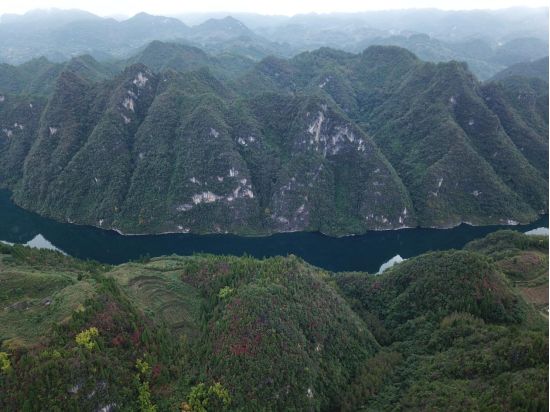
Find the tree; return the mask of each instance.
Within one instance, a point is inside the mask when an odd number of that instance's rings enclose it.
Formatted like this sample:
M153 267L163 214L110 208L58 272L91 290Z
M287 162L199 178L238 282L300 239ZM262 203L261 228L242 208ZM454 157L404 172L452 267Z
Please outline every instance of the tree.
M150 390L148 381L146 380L150 373L151 368L147 362L141 359L137 359L136 364L136 368L138 369L138 373L135 375L136 383L138 390L138 399L140 407L140 412L157 412L157 407L152 403Z
M78 345L83 346L89 350L93 350L97 346L97 342L93 339L99 336L99 332L97 328L92 327L82 331L76 335L75 340Z
M9 373L11 370L11 363L9 359L8 354L5 352L0 352L0 371L5 374Z
M207 387L204 383L200 383L192 388L188 398L188 403L185 403L181 406L183 411L201 412L216 411L222 411L227 410L231 402L231 399L228 390L225 388L219 382Z

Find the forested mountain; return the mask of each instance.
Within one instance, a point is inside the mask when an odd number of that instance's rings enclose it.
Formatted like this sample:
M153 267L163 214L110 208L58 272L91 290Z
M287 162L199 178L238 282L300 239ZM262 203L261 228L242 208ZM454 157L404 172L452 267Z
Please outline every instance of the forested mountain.
M38 95L46 96L53 92L57 80L61 73L66 72L71 72L86 80L94 81L105 80L111 78L121 70L113 64L105 63L100 63L92 57L88 55L83 55L75 57L68 61L63 63L54 63L43 57L29 61L18 66L14 66L6 64L0 64L0 89L2 93Z
M402 47L411 51L423 60L435 62L444 62L452 60L463 61L467 63L469 68L479 79L484 80L489 78L499 71L511 65L528 60L533 60L543 58L548 55L548 42L537 38L520 38L498 44L492 44L489 40L477 38L469 38L458 41L450 42L437 39L424 34L410 34L369 39L358 45L361 50L369 45L392 45Z
M496 74L491 80L501 80L511 76L531 77L538 78L547 82L549 81L549 58L547 56L537 60L517 63Z
M459 411L468 410L544 411L548 409L548 292L548 239L504 230L468 245L465 250L430 253L407 260L380 275L324 272L293 256L262 260L204 255L186 257L170 256L113 266L79 261L52 251L34 250L21 246L0 245L0 365L0 409L5 410L156 410L160 411L289 410L326 411L433 410Z
M123 60L116 63L122 69L127 66L136 63L141 63L155 71L165 71L171 69L180 72L195 70L206 67L219 78L232 78L239 77L254 66L255 60L242 55L228 52L215 55L209 54L197 47L175 43L167 43L156 41L149 44L132 57L127 60Z
M548 209L548 83L538 79L519 78L480 84L464 65L456 62L435 64L423 62L403 48L374 46L357 55L326 48L301 54L289 60L269 57L258 63L211 56L194 47L154 42L121 66L131 64L114 76L116 64L102 65L89 56L54 65L43 59L16 67L4 65L0 69L0 184L14 190L14 200L23 207L65 221L89 224L137 234L171 231L258 233L315 229L332 234L345 234L407 226L450 226L464 221L481 224L531 220Z

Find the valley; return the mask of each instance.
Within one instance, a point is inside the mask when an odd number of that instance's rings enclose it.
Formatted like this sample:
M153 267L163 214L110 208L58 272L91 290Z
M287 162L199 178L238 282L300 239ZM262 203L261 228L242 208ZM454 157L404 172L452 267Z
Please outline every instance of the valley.
M549 139L548 8L537 0L510 3L518 7L500 8L485 0L473 4L429 1L413 6L402 0L378 4L346 2L195 3L72 0L70 10L52 8L65 2L44 0L44 10L31 10L31 2L5 2L0 5L0 411L169 412L347 411L548 412L549 261L548 226Z
M0 241L53 249L80 259L90 259L109 264L120 264L128 261L173 254L180 255L191 255L197 253L240 256L246 255L258 258L295 255L316 266L330 271L366 271L375 274L384 263L398 255L404 258L410 258L429 251L461 248L469 242L483 237L497 230L507 228L521 232L548 226L547 215L528 225L504 226L472 226L464 224L451 229L406 229L368 232L363 235L334 237L315 232L280 233L268 236L238 236L230 234L212 234L202 235L177 233L157 235L122 235L114 231L54 221L22 209L11 202L9 192L0 191L0 237Z

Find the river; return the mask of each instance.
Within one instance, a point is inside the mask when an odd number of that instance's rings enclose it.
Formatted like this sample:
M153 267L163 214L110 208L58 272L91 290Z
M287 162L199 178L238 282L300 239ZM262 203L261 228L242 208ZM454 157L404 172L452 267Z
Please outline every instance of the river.
M0 240L13 243L28 243L32 246L56 248L69 255L83 259L93 259L101 262L115 264L126 262L146 255L157 256L173 254L188 255L201 252L217 254L241 255L246 254L259 258L278 255L294 254L314 265L333 271L365 271L376 274L381 265L398 255L405 259L428 251L461 248L468 242L503 228L507 228L524 232L541 227L548 227L548 214L529 225L505 226L471 226L464 224L451 229L428 229L420 228L385 231L372 231L362 235L337 238L313 232L282 233L264 237L245 237L227 234L196 235L192 234L174 234L125 236L109 230L58 222L22 209L11 202L9 191L0 190Z

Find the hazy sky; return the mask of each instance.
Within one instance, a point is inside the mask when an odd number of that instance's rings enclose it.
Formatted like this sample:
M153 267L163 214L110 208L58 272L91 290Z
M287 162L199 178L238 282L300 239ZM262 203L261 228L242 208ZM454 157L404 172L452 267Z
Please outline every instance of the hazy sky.
M132 15L138 12L143 11L153 14L176 14L194 12L228 11L237 12L254 12L264 14L280 14L289 15L313 12L321 13L334 12L350 12L370 10L409 8L472 9L492 9L519 6L526 6L535 7L547 5L547 0L457 0L451 1L439 0L386 0L382 1L340 0L271 0L267 1L253 0L201 0L197 1L159 0L0 0L0 14L7 13L23 13L31 9L58 8L66 9L75 8L86 10L101 15Z

